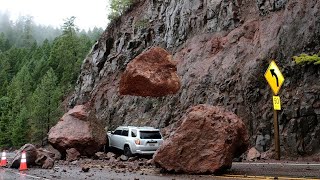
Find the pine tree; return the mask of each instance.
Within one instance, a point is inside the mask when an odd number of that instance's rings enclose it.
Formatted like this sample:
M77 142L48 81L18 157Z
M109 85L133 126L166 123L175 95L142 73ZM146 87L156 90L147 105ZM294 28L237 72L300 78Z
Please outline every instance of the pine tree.
M12 128L12 134L11 139L13 146L18 147L19 147L27 143L29 138L28 137L28 132L29 117L29 113L26 107L22 107L22 108L19 113L14 122Z
M52 47L49 60L50 65L56 73L61 86L67 91L71 89L72 86L76 83L77 77L80 71L81 64L91 45L90 40L87 36L83 37L83 36L79 37L75 32L78 31L74 23L75 18L71 17L64 23L63 30L63 34L54 40L53 47Z
M60 89L57 86L57 78L52 68L50 68L43 78L38 86L32 96L33 107L32 108L32 141L37 143L41 142L41 145L45 145L43 141L47 135L51 127L55 124L61 113L59 109L59 99L61 95Z
M109 20L111 20L115 19L119 17L132 5L133 1L131 0L111 0L110 6L111 12L108 17Z
M8 51L6 50L10 49L10 44L8 39L6 38L4 33L2 33L4 32L0 33L0 53L3 52Z
M98 28L94 29L90 36L83 30L81 34L75 24L75 17L68 18L61 29L54 29L50 27L40 27L34 24L31 17L20 17L14 24L7 15L0 12L0 111L0 147L20 146L25 143L32 141L43 145L48 132L51 126L55 124L62 114L61 102L63 99L62 95L67 94L72 90L80 70L81 63L87 54L93 43L93 38L97 38ZM45 36L49 38L40 43L39 39L45 39Z
M1 133L0 140L0 147L8 147L12 146L10 134L10 125L9 127L10 118L9 114L10 110L10 99L7 97L4 96L0 98L0 135Z
M17 147L24 143L28 129L24 127L27 127L28 115L27 116L28 108L28 103L30 95L31 89L31 76L29 72L29 69L25 66L22 67L22 68L13 79L11 83L8 88L8 96L10 100L10 109L8 113L9 113L10 121L8 125L10 129L11 141L13 145ZM23 138L18 135L18 131L21 135L25 136ZM25 124L22 123L27 123Z

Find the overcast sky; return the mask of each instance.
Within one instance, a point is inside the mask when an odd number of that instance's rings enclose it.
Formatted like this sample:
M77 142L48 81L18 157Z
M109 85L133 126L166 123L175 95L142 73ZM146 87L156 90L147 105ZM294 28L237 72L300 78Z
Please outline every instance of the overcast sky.
M80 29L84 29L88 30L89 28L93 29L96 25L96 27L106 28L108 22L107 17L107 13L108 0L0 0L0 11L4 12L8 11L13 22L20 15L30 15L34 17L34 21L38 24L47 25L51 25L55 27L60 27L63 23L65 19L72 16L76 17L75 23Z

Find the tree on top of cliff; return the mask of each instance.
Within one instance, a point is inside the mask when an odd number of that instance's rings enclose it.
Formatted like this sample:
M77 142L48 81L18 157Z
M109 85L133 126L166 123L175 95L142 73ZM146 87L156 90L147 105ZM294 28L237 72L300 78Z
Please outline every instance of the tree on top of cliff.
M108 17L109 20L111 20L115 19L119 17L133 4L133 0L111 0L110 6L111 12Z

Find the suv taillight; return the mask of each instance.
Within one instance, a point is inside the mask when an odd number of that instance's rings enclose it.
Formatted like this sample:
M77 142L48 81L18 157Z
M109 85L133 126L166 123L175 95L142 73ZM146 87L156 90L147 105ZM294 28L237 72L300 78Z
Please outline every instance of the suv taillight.
M141 143L139 139L136 139L135 142L135 144L140 145L140 143Z

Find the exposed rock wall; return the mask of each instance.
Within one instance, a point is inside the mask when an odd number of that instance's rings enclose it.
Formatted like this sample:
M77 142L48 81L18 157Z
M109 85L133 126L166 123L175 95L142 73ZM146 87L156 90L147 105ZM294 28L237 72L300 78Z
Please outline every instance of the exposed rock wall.
M102 36L84 61L75 92L70 102L70 106L81 104L91 101L92 107L96 112L97 117L106 122L111 129L119 125L149 125L162 128L174 123L184 114L187 108L202 103L223 106L237 114L246 123L251 136L252 145L266 146L261 148L267 150L271 147L270 136L272 141L273 136L271 91L266 82L263 75L268 66L270 60L274 58L284 75L285 81L280 94L283 110L279 113L282 151L290 155L303 154L311 154L320 150L320 67L311 65L297 66L292 61L292 56L305 52L318 52L320 48L320 1L312 0L154 0L140 2L124 16L109 27ZM181 81L181 88L177 95L159 98L147 98L128 96L120 96L118 90L120 78L128 62L145 50L155 45L160 46L171 52L177 62L177 68Z

